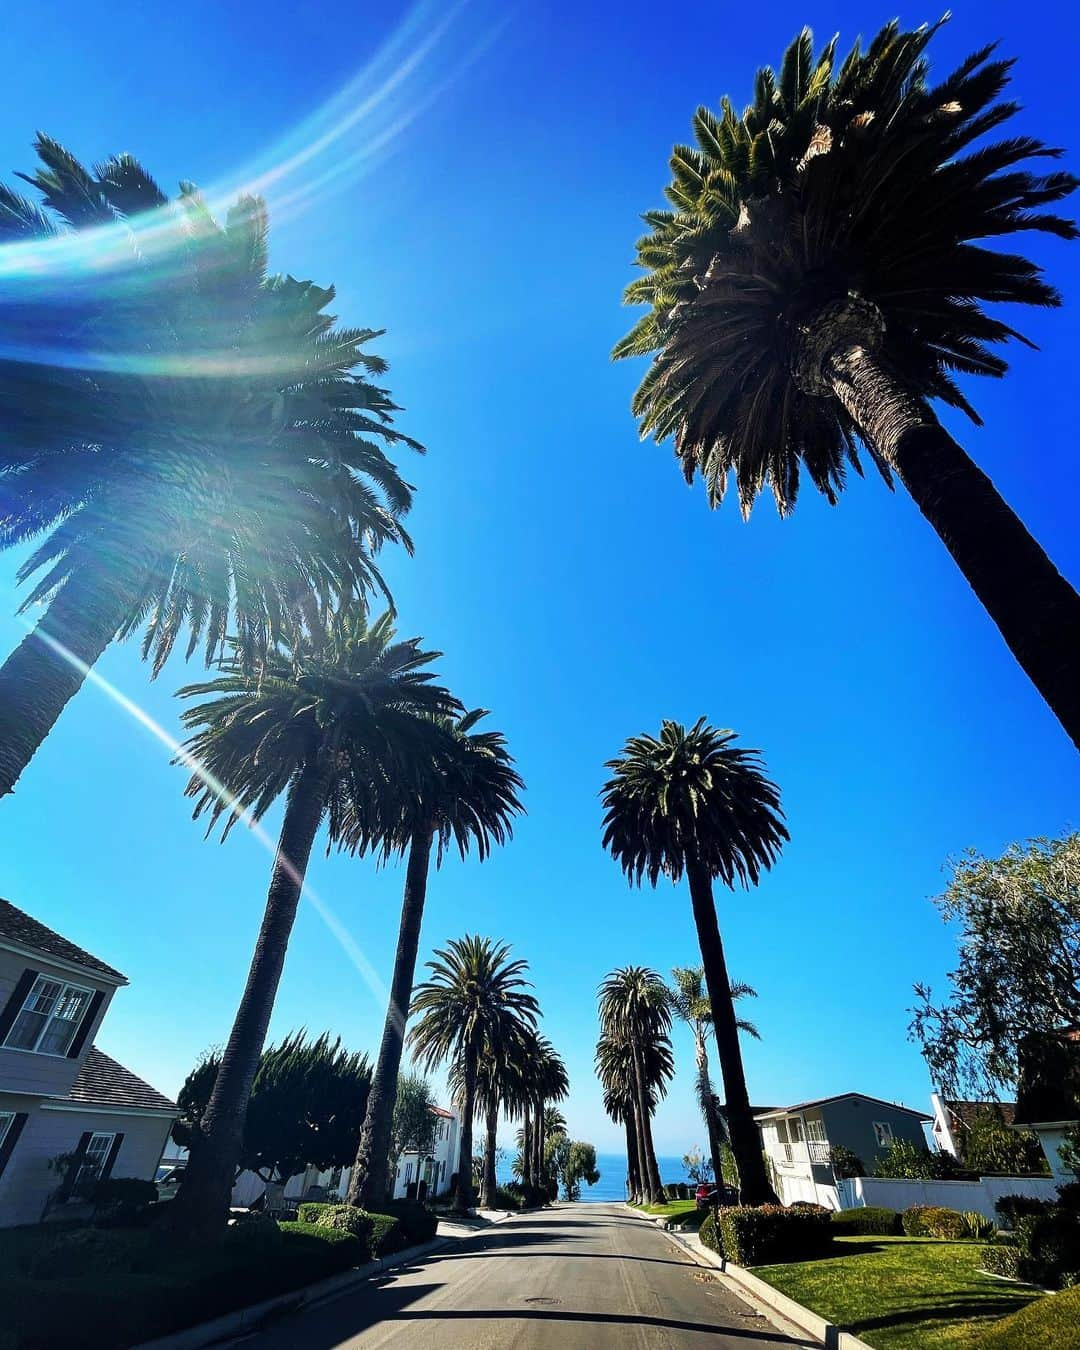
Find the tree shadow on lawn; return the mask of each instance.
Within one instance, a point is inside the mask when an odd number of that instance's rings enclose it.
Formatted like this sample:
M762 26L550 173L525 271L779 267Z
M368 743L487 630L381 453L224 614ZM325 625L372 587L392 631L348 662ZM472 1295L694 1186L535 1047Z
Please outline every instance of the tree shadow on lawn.
M1019 1310L1039 1296L1028 1297L997 1297L930 1303L923 1307L916 1306L875 1317L857 1319L843 1324L845 1329L857 1335L896 1326L908 1325L913 1326L936 1321L949 1322L998 1319Z

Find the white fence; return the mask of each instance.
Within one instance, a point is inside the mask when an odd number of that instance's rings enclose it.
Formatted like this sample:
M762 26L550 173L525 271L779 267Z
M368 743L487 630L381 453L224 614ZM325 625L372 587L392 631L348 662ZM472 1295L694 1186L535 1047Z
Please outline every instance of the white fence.
M1059 1182L1049 1177L1012 1177L988 1176L972 1181L934 1181L869 1178L846 1179L839 1182L840 1208L848 1209L870 1206L881 1206L901 1211L913 1205L933 1205L960 1211L975 1211L996 1222L995 1201L1005 1194L1021 1194L1044 1200L1054 1200Z

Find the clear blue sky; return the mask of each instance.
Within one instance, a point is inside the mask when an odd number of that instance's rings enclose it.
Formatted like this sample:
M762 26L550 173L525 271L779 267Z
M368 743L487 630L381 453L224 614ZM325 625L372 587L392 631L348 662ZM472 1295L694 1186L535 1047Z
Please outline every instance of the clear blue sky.
M807 490L794 519L781 523L764 500L749 525L685 487L667 448L640 444L627 405L641 370L607 358L632 316L620 306L641 211L660 202L668 154L698 102L748 98L753 74L807 21L820 37L873 32L893 11L878 4L644 4L465 5L440 33L436 13L384 5L42 0L7 11L0 172L30 168L32 132L42 127L89 160L130 149L167 184L235 185L291 157L294 167L268 185L274 268L337 285L343 320L389 329L381 344L405 428L430 448L407 468L417 485L415 561L387 560L405 629L447 653L441 669L466 702L492 707L528 781L528 813L511 845L486 865L449 863L431 883L422 949L469 930L505 938L530 962L550 1035L570 1065L572 1131L605 1147L620 1140L602 1114L592 1066L596 984L615 964L647 963L664 972L698 957L683 890L631 891L599 845L601 766L629 734L704 714L762 749L783 793L793 841L757 892L717 896L733 974L756 985L763 1042L746 1049L751 1096L772 1104L854 1089L926 1107L927 1074L905 1034L913 980L941 982L953 945L930 904L947 854L1076 825L1077 758L914 506L876 481L855 481L835 510ZM270 860L250 835L204 843L165 748L97 689L83 690L0 813L0 893L129 973L99 1043L159 1087L174 1092L200 1050L226 1037L263 904ZM1021 317L1042 352L1014 351L1011 378L974 389L988 426L959 433L1064 571L1080 581L1075 415L1080 249L1030 239L1067 295L1065 311ZM1016 4L963 0L933 51L941 66L998 36L1018 58L1019 130L1080 149L1072 85L1049 75L1080 35L1064 6L1031 22ZM332 1028L353 1047L375 1050L384 1010L344 948L309 906L297 924L271 1031ZM396 941L400 874L319 854L309 879L384 979ZM200 671L176 658L154 685L131 647L110 651L100 671L169 730L177 730L176 687ZM656 1120L660 1151L679 1152L704 1138L692 1100L690 1044L679 1035L680 1076ZM12 555L0 559L0 644L6 652L21 636ZM332 129L342 133L322 151L294 160ZM937 17L937 9L906 9L910 24Z

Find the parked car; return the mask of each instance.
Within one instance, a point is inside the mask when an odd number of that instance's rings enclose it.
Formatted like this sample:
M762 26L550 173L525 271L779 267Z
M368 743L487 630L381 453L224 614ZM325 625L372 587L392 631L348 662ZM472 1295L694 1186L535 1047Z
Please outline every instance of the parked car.
M174 1199L178 1192L185 1173L185 1166L167 1166L159 1167L155 1180L158 1196L158 1203Z
M697 1209L703 1209L715 1206L734 1206L738 1204L738 1193L735 1187L724 1183L718 1186L712 1183L702 1183L697 1186L695 1193L695 1200Z

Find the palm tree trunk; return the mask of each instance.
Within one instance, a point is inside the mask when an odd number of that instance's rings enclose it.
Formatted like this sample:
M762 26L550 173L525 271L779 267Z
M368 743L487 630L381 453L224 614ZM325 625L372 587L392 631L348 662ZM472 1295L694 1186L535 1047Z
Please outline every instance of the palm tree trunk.
M459 1164L457 1185L454 1200L457 1210L466 1211L472 1207L473 1201L472 1168L473 1144L473 1116L475 1108L477 1073L477 1050L469 1045L465 1055Z
M93 667L136 605L140 587L117 578L128 573L118 567L113 573L104 567L96 571L85 568L75 571L53 599L35 628L17 645L0 668L0 797L13 791L15 783Z
M698 1088L706 1127L715 1182L718 1186L723 1182L722 1167L722 1156L713 1091L708 1069L707 1050L704 1033L699 1029L695 1029L695 1054L698 1079Z
M640 1203L641 1197L641 1174L638 1161L636 1131L633 1107L628 1105L625 1114L624 1121L628 1166L627 1170L628 1198L631 1203Z
M643 1186L648 1204L662 1204L664 1198L652 1141L648 1099L643 1070L638 1050L635 1045L632 1049L636 1094L636 1113L639 1143L639 1156L642 1166Z
M246 1111L281 976L311 850L325 806L327 775L320 766L307 766L289 792L266 904L246 983L191 1157L170 1218L182 1232L194 1236L226 1222L230 1194L241 1152Z
M947 433L925 401L909 392L865 348L851 341L835 349L824 364L832 388L866 442L899 477L960 568L1020 664L1073 741L1080 748L1080 598L995 488L992 482Z
M498 1099L493 1095L486 1108L486 1129L483 1184L481 1202L484 1208L495 1209L497 1201L496 1155L497 1143L497 1130L499 1107Z
M433 828L428 824L415 831L410 841L397 948L387 1011L381 1043L347 1195L347 1203L377 1212L386 1199L393 1114L409 1004L412 992L426 893Z
M535 1136L534 1145L534 1165L538 1184L542 1186L546 1183L544 1164L545 1123L544 1112L544 1097L538 1096L536 1100L534 1132Z
M725 1111L732 1150L739 1173L742 1203L752 1205L780 1203L768 1180L758 1128L753 1118L746 1085L731 987L717 919L710 878L700 863L688 860L687 873L713 1022L725 1093Z
M529 1103L526 1098L523 1108L522 1141L521 1155L522 1169L522 1184L530 1187L533 1183L533 1166L531 1128L530 1124L531 1116Z

